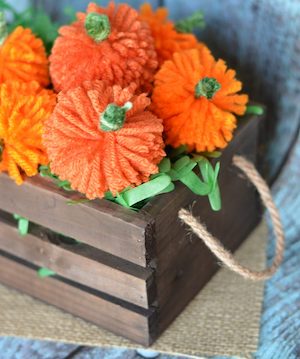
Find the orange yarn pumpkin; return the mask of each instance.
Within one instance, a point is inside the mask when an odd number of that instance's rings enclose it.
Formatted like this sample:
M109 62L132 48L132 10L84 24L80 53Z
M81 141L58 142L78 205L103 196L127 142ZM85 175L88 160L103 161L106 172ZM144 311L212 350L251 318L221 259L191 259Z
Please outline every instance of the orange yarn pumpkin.
M168 12L167 8L161 7L154 12L150 4L146 3L147 4L142 5L140 11L140 15L141 19L147 23L150 27L152 34L154 38L156 51L157 51L159 64L161 64L166 60L168 60L172 58L173 53L178 52L185 49L190 49L199 47L203 46L202 43L199 43L196 37L192 34L186 34L177 32L174 23L168 19Z
M93 3L89 4L86 14L78 13L78 21L69 26L63 26L59 31L60 35L54 45L50 59L50 71L54 86L57 91L70 89L79 85L84 81L100 79L111 85L117 84L123 87L128 86L132 81L138 85L147 85L153 80L154 73L157 67L157 58L152 37L148 25L138 19L138 12L126 4L115 5L112 1L107 8L100 7Z
M162 121L146 109L151 101L145 94L134 96L132 87L123 89L117 85L109 87L103 82L97 80L93 82L87 81L80 86L65 93L61 92L58 96L58 103L53 114L45 124L43 140L49 156L51 170L62 180L69 180L72 188L86 194L87 198L92 199L98 197L102 198L109 189L114 195L128 187L138 185L148 180L150 175L158 172L157 165L164 156L162 134L163 129Z
M47 164L47 159L42 142L42 129L44 121L51 113L55 105L55 95L50 91L41 89L37 82L21 83L23 82L7 82L0 85L0 172L7 171L11 178L13 178L17 184L23 183L23 172L28 176L33 176L37 174L39 164Z
M224 148L232 138L236 123L236 118L234 114L244 115L249 96L237 94L242 88L241 82L235 79L235 70L227 69L224 60L215 61L209 50L204 47L199 50L193 49L174 54L173 59L165 62L160 70L156 75L153 96L153 109L164 121L167 143L175 147L182 145L188 145L191 150L202 151L212 151L218 148Z
M42 86L46 86L49 84L48 65L48 60L42 40L41 40L34 36L30 29L24 29L23 27L19 26L5 39L2 45L0 45L0 83L7 81L19 81L26 82L37 81Z

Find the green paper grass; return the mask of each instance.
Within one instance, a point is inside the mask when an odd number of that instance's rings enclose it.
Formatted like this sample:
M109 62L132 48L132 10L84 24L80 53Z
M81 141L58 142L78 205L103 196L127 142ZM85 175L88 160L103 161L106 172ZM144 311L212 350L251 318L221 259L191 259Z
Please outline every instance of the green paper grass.
M29 220L17 214L14 214L13 216L16 221L17 219L18 225L18 230L20 235L22 236L26 236L28 234L29 228Z
M246 109L246 114L251 115L263 115L264 113L264 108L262 106L256 105L248 105Z
M37 272L37 273L40 278L46 278L51 276L56 275L56 272L52 271L52 270L45 267L40 268Z
M143 207L151 198L164 193L172 192L175 188L174 182L179 181L189 188L195 194L201 196L208 196L211 207L215 212L221 210L221 201L220 190L218 184L218 177L220 169L220 164L218 161L214 168L210 162L205 156L197 154L187 155L184 147L172 151L171 155L175 156L175 160L169 157L165 157L159 165L159 173L151 176L148 182L146 182L136 187L126 189L114 196L109 191L105 195L105 199L116 203L124 207L137 211ZM60 180L55 174L51 173L49 166L40 166L39 170L42 177L47 177L53 180L57 186L67 191L72 191L71 186L69 182ZM70 205L74 205L88 202L90 200L83 198L71 199L66 202ZM213 152L211 158L216 158L220 156L220 152ZM202 178L195 172L198 165Z

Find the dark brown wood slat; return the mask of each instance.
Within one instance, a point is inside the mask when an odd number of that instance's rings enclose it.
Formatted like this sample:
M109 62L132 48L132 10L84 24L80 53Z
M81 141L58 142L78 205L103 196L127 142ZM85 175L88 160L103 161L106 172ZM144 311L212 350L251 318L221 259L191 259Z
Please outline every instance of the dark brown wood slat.
M202 209L201 216L204 219L210 221L214 224L221 221L225 212L231 212L232 208L227 209L223 202L223 209L219 212L215 212L210 208L207 197L200 197L195 195L182 184L178 184L176 188L176 196L172 192L168 193L163 196L159 196L147 204L142 210L155 218L155 231L156 253L164 259L159 265L159 271L163 272L166 268L170 266L170 262L180 251L178 246L185 245L188 241L184 240L186 233L178 218L178 211L182 208L199 202ZM222 200L226 203L224 196L228 194L235 197L235 187L237 184L233 185L239 175L236 168L232 166L232 156L235 154L245 154L247 158L255 162L257 154L257 136L259 127L262 120L254 117L247 117L239 129L234 139L222 155L221 162L221 168L219 181L221 190ZM240 188L236 188L236 193L242 192L249 190L254 193L254 189L247 184L247 181L237 181ZM250 204L253 198L248 199ZM226 223L226 217L222 220ZM232 224L228 224L229 229ZM164 251L168 254L164 255Z
M156 329L155 314L152 310L133 309L122 304L109 301L75 286L69 284L56 278L50 277L42 279L37 276L36 270L0 254L0 282L48 303L65 310L70 313L83 318L117 334L121 335L138 343L147 346L153 342Z
M86 243L99 249L134 263L145 267L150 259L146 255L146 248L152 245L147 244L145 234L147 230L148 222L143 215L127 209L106 200L97 200L86 203L79 203L75 205L68 205L68 200L72 199L73 194L60 189L56 185L50 181L40 177L28 178L22 186L16 186L14 182L5 174L0 174L0 181L1 194L0 203L0 209L12 213L16 213L25 217L34 222L70 237Z
M185 245L181 244L177 247L178 251L177 256L173 256L171 261L169 261L169 267L160 272L160 264L166 256L163 253L158 259L158 270L156 276L159 309L161 316L159 322L161 332L168 326L185 307L188 303L204 286L217 271L220 267L218 261L201 240L192 236L183 235L182 242L186 241ZM260 219L260 210L257 204L254 192L242 190L241 186L236 185L235 187L239 192L242 197L234 209L235 213L239 213L239 219L235 221L230 215L224 215L220 218L203 216L207 205L201 200L193 207L193 212L201 218L205 218L204 222L211 232L215 233L228 250L235 251L251 231L258 223ZM228 200L232 202L232 198L224 199L224 208L227 208Z
M255 118L247 120L239 131L234 140L222 155L221 165L222 167L219 180L222 193L223 206L221 212L213 212L206 198L195 196L183 186L178 187L176 196L165 195L165 202L159 197L145 208L156 218L155 227L157 262L156 276L159 313L159 327L161 332L169 325L219 268L217 259L213 256L200 239L187 232L187 228L181 224L178 218L178 211L183 207L193 206L193 213L200 217L210 231L220 239L229 250L235 250L242 242L259 221L261 212L256 191L249 183L240 177L240 173L231 163L233 154L243 154L255 163L257 154L257 136L259 127L262 120Z
M24 237L20 236L17 229L0 217L0 249L11 254L28 261L38 266L49 268L64 277L87 286L137 305L144 308L149 308L150 304L149 302L154 300L155 291L152 271L121 260L84 244L68 245L61 243L57 245L51 243L44 238L44 240L34 235L29 234ZM40 234L46 237L42 230Z

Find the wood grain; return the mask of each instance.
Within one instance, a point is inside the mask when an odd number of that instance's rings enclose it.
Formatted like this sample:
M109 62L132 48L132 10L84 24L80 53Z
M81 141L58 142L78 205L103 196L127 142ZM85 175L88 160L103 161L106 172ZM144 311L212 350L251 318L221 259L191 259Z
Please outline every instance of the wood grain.
M68 205L68 201L74 197L74 193L67 192L58 188L56 185L49 180L39 177L28 178L22 186L16 186L14 182L5 174L0 174L0 209L12 213L16 213L27 218L31 221L37 223L54 231L76 239L111 254L145 267L148 263L148 259L146 255L146 240L145 233L148 222L144 216L131 210L126 209L121 206L105 200L98 200L72 205Z
M35 234L29 234L23 237L19 235L18 231L0 212L0 249L11 254L30 262L40 267L47 267L64 277L87 286L137 305L144 308L148 308L153 300L154 302L155 291L152 271L132 264L128 262L124 261L81 243L69 245L62 242L54 244L47 240L47 233L43 229L37 228L32 229Z
M229 249L233 251L239 246L258 222L260 218L261 212L256 191L248 182L241 178L236 168L232 166L231 162L233 154L245 155L256 164L258 133L259 126L262 120L257 118L248 119L240 129L234 140L222 155L222 168L220 176L220 187L222 191L222 211L213 213L206 198L195 196L183 186L177 189L177 195L173 197L166 195L163 203L161 198L156 198L158 204L146 207L149 213L154 210L156 218L155 226L157 261L156 277L159 313L159 327L162 332L205 284L219 268L216 258L211 254L202 241L190 234L177 218L178 211L183 207L188 207L192 206L194 214L200 217L210 231Z
M101 297L94 291L88 291L84 288L72 284L57 277L50 277L42 279L38 277L35 268L20 262L5 255L0 254L0 279L1 283L8 285L34 297L65 310L70 313L81 317L115 333L137 342L143 345L149 345L153 340L153 317L155 313L150 310L144 310L132 305L130 306L121 301L110 301Z

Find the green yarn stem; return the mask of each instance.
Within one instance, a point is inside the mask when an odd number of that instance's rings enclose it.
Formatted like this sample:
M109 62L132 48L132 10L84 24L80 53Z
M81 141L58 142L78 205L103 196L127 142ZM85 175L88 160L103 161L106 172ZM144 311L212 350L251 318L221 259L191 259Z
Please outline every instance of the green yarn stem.
M126 102L124 106L122 106L122 107L112 103L107 106L105 111L100 115L100 129L106 132L115 131L116 131L122 128L124 124L126 117L126 112L132 108L132 103L130 102Z
M110 34L111 28L108 16L104 14L101 14L93 12L87 15L85 21L85 27L87 34L97 42L100 42L106 39Z
M208 99L212 99L215 94L221 87L220 83L214 78L206 77L199 81L195 87L195 96L196 98L200 98L202 96L207 98Z
M8 35L7 25L4 12L2 11L0 11L0 45L2 45L7 37Z

